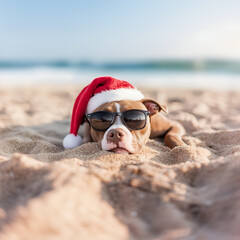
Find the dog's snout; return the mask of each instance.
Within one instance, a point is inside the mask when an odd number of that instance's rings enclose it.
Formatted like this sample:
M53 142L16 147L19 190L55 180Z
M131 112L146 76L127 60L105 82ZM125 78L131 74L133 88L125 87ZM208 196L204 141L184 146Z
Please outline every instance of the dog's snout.
M125 135L125 132L121 129L113 129L109 131L107 135L107 141L110 142L117 143L121 141Z

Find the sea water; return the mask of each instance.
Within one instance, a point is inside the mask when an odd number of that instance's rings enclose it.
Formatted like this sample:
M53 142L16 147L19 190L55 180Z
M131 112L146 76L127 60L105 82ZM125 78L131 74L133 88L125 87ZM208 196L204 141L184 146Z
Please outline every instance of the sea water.
M74 64L66 62L40 63L0 63L0 86L14 86L27 85L50 84L76 84L85 85L90 83L95 78L101 76L109 76L128 81L134 85L139 86L175 88L204 89L240 90L240 63L236 62L232 63L226 62L219 64L208 63L200 64L189 64L189 62L178 63L174 62L166 62L146 64L133 63L127 64L90 64L88 63Z

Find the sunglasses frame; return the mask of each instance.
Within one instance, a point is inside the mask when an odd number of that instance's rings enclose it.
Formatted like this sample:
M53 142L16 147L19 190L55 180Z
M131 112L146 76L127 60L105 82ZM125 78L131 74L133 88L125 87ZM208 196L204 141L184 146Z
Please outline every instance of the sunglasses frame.
M89 123L94 130L99 131L105 131L112 126L115 121L117 116L121 117L121 119L124 124L128 129L133 130L139 130L144 129L147 123L147 116L151 115L150 114L150 112L145 110L137 109L131 109L123 112L114 112L104 111L100 111L92 113L86 115L86 118ZM127 126L126 122L124 121L124 117L123 117L125 113L129 112L131 111L139 111L143 113L144 113L145 117L145 123L143 127L138 129L133 129ZM112 121L110 125L105 129L100 130L95 128L92 124L91 119L92 121L92 116L96 113L102 113L100 112L109 113L112 115Z

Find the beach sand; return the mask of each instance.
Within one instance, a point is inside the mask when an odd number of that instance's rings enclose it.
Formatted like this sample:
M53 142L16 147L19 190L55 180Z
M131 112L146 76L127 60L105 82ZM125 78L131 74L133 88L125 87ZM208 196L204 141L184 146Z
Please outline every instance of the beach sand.
M218 239L229 240L240 239L240 92L225 92L172 89L144 89L145 95L167 105L170 112L167 116L182 123L187 133L182 139L187 143L187 147L177 147L172 150L165 146L162 139L150 140L140 153L132 155L120 155L100 150L99 143L88 143L71 150L63 150L62 139L69 132L71 110L75 99L82 87L77 86L40 86L38 87L12 88L0 89L0 239L15 240L19 239L32 240L56 239L107 240L129 239L133 240L186 239Z

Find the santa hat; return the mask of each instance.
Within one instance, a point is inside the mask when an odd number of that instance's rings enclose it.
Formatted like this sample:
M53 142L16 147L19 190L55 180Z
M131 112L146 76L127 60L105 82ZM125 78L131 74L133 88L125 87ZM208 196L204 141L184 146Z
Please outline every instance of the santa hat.
M127 100L131 100L136 101L140 100L144 98L143 94L129 83L125 81L120 80L107 76L105 77L100 77L95 79L87 86L82 90L76 99L73 109L71 122L70 133L64 138L63 143L64 148L73 148L81 145L82 140L80 136L77 135L80 125L84 123L84 118L85 114L92 113L96 108L105 103L114 101Z

